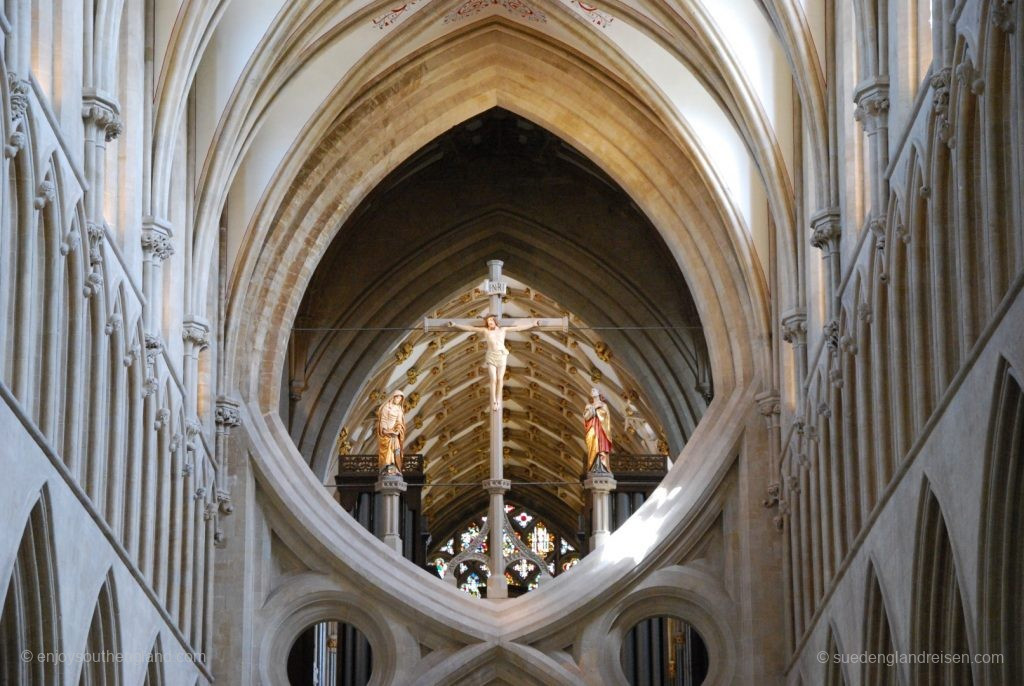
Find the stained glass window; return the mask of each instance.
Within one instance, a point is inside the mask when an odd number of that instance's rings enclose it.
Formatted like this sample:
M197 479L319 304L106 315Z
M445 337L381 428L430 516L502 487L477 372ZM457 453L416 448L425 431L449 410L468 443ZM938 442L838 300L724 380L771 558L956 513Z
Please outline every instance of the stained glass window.
M520 559L516 563L512 565L513 570L519 575L520 579L525 579L536 569L536 565L524 559Z
M550 534L546 526L539 521L529 535L530 546L535 553L542 557L546 557L554 548L554 543Z
M460 586L461 590L462 590L477 598L481 598L481 589L486 587L486 585L475 572L469 574Z
M512 562L504 572L511 593L519 594L536 588L540 577L549 573L553 576L568 570L579 561L579 554L575 546L566 538L554 531L534 512L517 504L506 504L505 511L511 526L503 535L503 552ZM459 588L477 597L486 596L486 580L491 573L480 559L466 559L452 566L451 561L458 553L470 551L484 556L488 555L488 539L484 536L474 548L471 544L487 524L487 517L481 513L433 550L428 568L440 578L453 575ZM519 539L543 561L543 567L535 560L515 559L517 554L515 539Z

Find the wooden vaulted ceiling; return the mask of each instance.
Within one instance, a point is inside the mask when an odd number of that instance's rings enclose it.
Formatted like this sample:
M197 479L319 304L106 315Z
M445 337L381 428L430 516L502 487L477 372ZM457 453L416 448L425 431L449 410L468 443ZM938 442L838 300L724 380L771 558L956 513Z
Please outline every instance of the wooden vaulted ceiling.
M384 394L399 387L409 400L407 450L428 455L425 507L433 528L454 525L483 507L486 495L477 487L431 487L431 483L478 483L486 476L488 407L482 342L468 333L425 334L419 326L424 316L453 317L480 316L488 302L478 287L485 275L487 259L502 259L512 287L505 306L508 316L571 316L571 332L525 332L511 335L505 410L506 476L516 481L577 482L583 468L582 409L592 385L601 389L611 403L617 443L625 452L679 451L699 420L711 392L707 353L698 317L683 275L653 226L630 199L599 167L553 134L515 114L496 108L453 128L401 164L368 197L342 227L315 272L295 322L281 412L297 445L321 478L332 481L340 434L346 451L372 452L372 415ZM571 529L584 504L579 486L551 485L517 493L520 502Z
M511 352L507 366L503 413L506 476L518 482L543 482L551 498L532 491L520 498L573 519L583 508L578 480L584 468L582 412L591 388L598 388L609 401L617 451L634 454L668 451L657 415L615 353L591 327L549 297L514 280L503 303L506 317L570 317L570 332L515 332L506 341ZM392 355L381 360L355 404L338 440L340 453L375 453L374 421L377 408L394 388L406 392L407 452L428 454L423 495L424 512L443 529L450 517L458 517L478 501L479 482L488 477L489 425L489 394L483 342L477 334L461 332L428 333L416 328L405 335ZM471 287L454 297L429 314L440 319L482 316L487 311L487 295L478 287Z

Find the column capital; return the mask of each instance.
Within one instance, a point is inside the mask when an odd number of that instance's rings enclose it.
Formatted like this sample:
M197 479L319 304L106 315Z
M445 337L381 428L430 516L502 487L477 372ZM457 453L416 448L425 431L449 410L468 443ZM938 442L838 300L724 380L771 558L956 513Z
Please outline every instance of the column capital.
M481 486L490 494L503 494L511 489L511 482L507 479L484 479Z
M184 320L182 330L182 336L184 343L193 345L197 352L209 346L209 325L202 319L195 317L191 317Z
M123 126L119 113L119 106L112 97L89 88L83 93L82 106L82 117L85 122L96 126L98 130L103 131L105 140L109 142L117 138L122 132Z
M841 234L841 216L838 208L826 208L815 213L810 219L810 227L812 231L810 243L813 247L823 250L827 255L837 251Z
M172 239L173 235L170 224L154 217L145 217L142 223L142 234L141 241L144 254L160 263L174 254L174 249Z
M887 77L875 77L858 85L854 95L854 100L856 107L854 114L855 120L861 123L869 134L887 126L887 115L890 107L889 92L889 83Z
M617 482L610 473L604 474L590 473L583 483L585 489L597 492L610 492L615 490L617 486Z
M784 314L780 323L783 340L795 347L805 346L807 329L806 324L806 313L801 310L796 310Z
M771 390L760 393L755 396L755 401L758 405L759 411L762 416L768 417L780 414L780 393L776 390Z
M215 410L215 422L218 426L228 429L241 425L241 418L239 410L239 403L232 399L222 396L217 399Z
M374 486L374 490L385 495L390 494L398 494L406 492L408 485L400 474L382 474Z

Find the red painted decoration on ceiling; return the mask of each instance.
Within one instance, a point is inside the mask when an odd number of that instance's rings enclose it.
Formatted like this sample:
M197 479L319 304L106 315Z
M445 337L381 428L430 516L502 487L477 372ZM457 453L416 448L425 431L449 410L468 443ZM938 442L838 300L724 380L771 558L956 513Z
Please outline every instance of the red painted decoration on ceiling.
M393 25L398 21L400 17L404 15L408 9L416 5L421 0L411 0L410 2L404 3L393 7L387 12L374 19L373 24L378 28L382 30Z
M582 0L564 0L569 6L577 8L581 11L580 14L597 26L601 28L606 28L615 20L612 16L600 10L596 6Z
M523 0L468 0L444 17L446 23L456 21L479 13L491 7L502 7L510 14L524 20L540 22L546 22L546 15L541 11L534 8Z

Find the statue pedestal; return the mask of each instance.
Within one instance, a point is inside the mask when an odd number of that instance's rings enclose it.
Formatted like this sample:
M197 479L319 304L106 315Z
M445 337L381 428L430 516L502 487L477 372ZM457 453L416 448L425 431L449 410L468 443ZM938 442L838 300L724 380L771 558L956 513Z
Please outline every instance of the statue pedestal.
M598 472L590 472L583 484L585 489L591 491L592 503L592 535L590 541L591 552L605 542L611 533L610 526L610 518L609 494L616 489L617 483L613 476L610 472L600 471Z
M393 475L381 475L374 488L381 497L380 512L375 528L376 535L400 555L403 551L402 540L400 536L400 495L407 490L407 485L400 473Z

